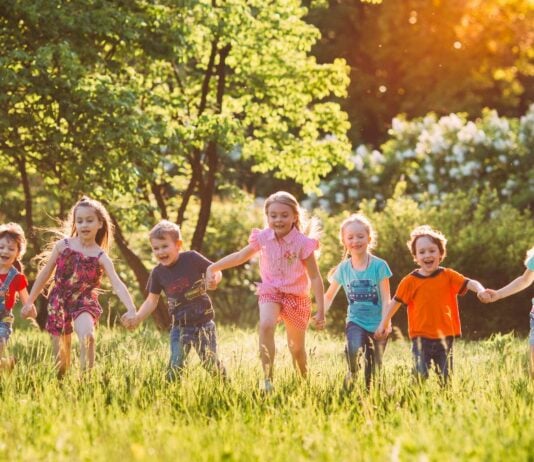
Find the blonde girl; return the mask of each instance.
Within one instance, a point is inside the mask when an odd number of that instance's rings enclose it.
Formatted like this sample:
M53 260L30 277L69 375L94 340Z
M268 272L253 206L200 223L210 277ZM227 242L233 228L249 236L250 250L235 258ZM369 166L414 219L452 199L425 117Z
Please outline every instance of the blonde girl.
M332 272L330 279L331 283L324 297L326 312L329 308L340 287L344 288L348 304L346 322L346 345L345 350L348 366L348 370L344 382L345 387L349 387L356 377L360 358L363 356L366 387L370 386L372 377L381 365L387 339L374 339L374 333L390 300L390 289L389 278L393 275L387 263L371 253L376 244L376 234L369 219L360 213L350 216L341 223L340 230L340 240L344 248L344 254L341 262Z
M534 246L527 253L526 259L524 263L526 268L523 274L515 279L505 286L497 290L487 289L483 292L479 294L479 298L482 302L487 303L496 301L514 294L529 287L534 281ZM532 300L532 307L530 313L530 328L529 341L530 351L531 377L534 378L534 297Z
M24 304L28 299L28 292L27 290L28 282L24 274L21 259L25 252L26 248L26 241L24 232L18 224L14 223L0 224L0 368L11 368L14 363L14 359L6 356L6 347L12 331L12 325L14 318L12 311L17 295ZM30 305L23 313L23 317L36 317L35 307Z
M280 191L269 196L265 202L264 209L267 226L263 229L253 229L246 247L219 260L208 267L206 275L209 283L215 276L216 272L243 264L256 254L260 254L260 271L261 281L258 285L259 307L259 347L264 376L262 387L265 392L272 391L273 368L275 353L275 329L279 318L283 319L286 328L288 344L295 366L303 377L307 375L307 358L305 348L305 334L311 312L310 287L314 295L317 306L317 313L314 318L317 328L322 329L324 325L323 283L314 254L319 245L317 234L317 226L314 221L308 222L303 211L294 196L286 192Z
M43 256L45 263L37 277L24 308L32 304L41 292L54 272L54 284L48 296L48 317L46 329L51 335L53 349L60 378L66 372L70 365L71 335L74 328L80 343L80 364L82 371L93 367L95 359L95 326L102 312L98 299L98 291L103 273L107 274L114 290L127 309L131 316L135 316L135 306L126 287L119 278L107 253L112 242L113 226L108 213L104 206L98 201L84 197L72 207L60 233L63 237L55 242L51 251Z

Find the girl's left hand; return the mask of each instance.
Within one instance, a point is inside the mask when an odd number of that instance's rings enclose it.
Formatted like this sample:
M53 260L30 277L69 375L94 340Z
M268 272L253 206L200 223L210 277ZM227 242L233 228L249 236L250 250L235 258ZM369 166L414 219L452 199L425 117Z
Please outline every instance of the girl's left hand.
M319 330L323 330L325 327L325 321L324 314L316 313L312 318L315 329Z
M26 306L28 305L23 306L21 313L22 317L26 319L27 318L36 318L37 316L37 311L35 305L31 304L33 305Z

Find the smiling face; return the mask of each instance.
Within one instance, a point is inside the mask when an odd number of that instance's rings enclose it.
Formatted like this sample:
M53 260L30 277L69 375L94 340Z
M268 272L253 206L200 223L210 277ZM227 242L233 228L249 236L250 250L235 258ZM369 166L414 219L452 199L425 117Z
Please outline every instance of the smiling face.
M342 243L350 254L355 256L358 255L366 254L371 240L367 227L362 223L358 221L347 223L343 228L342 233Z
M6 236L0 238L0 268L3 273L7 272L14 263L18 256L20 251L16 241Z
M169 266L175 263L178 259L179 255L182 245L182 241L173 239L173 237L165 233L161 238L151 238L150 241L153 253L155 257L159 263L165 266Z
M428 236L422 236L417 238L415 245L415 253L414 258L416 262L420 267L420 273L426 276L428 276L438 269L443 257L438 246L433 239Z
M277 237L281 238L289 233L297 221L297 217L292 208L288 205L277 202L273 202L269 207L267 211L267 219L269 228L273 229Z
M103 224L101 220L99 219L95 209L89 206L80 206L75 210L74 223L76 233L83 241L92 241L96 239L97 232L102 228Z

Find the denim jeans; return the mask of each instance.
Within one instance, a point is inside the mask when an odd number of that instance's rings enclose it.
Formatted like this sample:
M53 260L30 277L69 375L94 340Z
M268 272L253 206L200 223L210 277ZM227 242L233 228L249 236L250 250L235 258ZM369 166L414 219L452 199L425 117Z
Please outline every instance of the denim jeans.
M381 367L382 363L382 359L385 349L387 343L387 339L376 340L373 336L375 332L369 332L353 322L349 322L346 326L346 335L347 343L345 348L345 352L350 372L355 374L359 367L360 359L364 357L364 365L365 381L368 388L370 386L371 380L377 369Z
M0 339L6 344L10 337L12 333L12 325L14 318L12 312L4 309L0 309Z
M448 336L441 339L431 339L423 337L417 337L412 340L412 350L414 361L414 373L420 378L424 379L428 378L431 362L433 362L436 370L442 380L446 383L453 368L453 347L454 337Z
M173 326L170 333L170 347L171 353L167 375L168 379L172 380L179 377L184 368L187 357L192 347L196 350L204 368L214 375L221 375L224 379L226 375L224 367L217 357L217 348L216 327L214 321L212 320L204 324L197 326Z

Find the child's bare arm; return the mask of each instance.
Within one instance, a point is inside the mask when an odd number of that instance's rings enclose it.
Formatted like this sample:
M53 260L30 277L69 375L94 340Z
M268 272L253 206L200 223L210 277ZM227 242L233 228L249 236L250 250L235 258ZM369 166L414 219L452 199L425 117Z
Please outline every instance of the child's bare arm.
M304 260L307 271L310 278L312 292L314 296L317 307L317 312L314 317L315 327L318 329L323 329L325 324L325 314L324 291L324 285L313 251L309 257Z
M379 286L382 304L382 318L384 318L390 302L391 300L390 285L389 278L385 278L380 281ZM391 318L386 328L388 333L391 332Z
M335 297L337 294L341 286L337 281L333 280L330 284L330 285L327 291L325 292L324 297L325 315L327 314Z
M22 313L27 313L31 311L31 307L41 292L48 281L55 267L57 259L63 247L63 241L59 241L53 249L47 262L38 274L27 299L23 303Z
M207 270L207 276L208 272L212 275L213 273L241 265L250 259L257 251L250 245L248 245L241 250L228 255L222 258L209 266Z
M19 294L20 300L23 305L21 309L21 314L23 318L37 318L37 311L34 304L26 304L29 298L29 294L26 288L25 288L21 290L20 289Z
M477 280L469 279L467 285L467 289L472 291L476 293L478 296L478 294L482 294L485 290L484 286L478 281Z
M521 291L530 286L534 281L534 270L526 269L524 273L520 276L515 279L505 286L501 288L496 291L494 296L491 301L495 301L509 296Z
M112 286L115 292L127 309L129 315L133 316L136 312L135 306L132 298L130 294L125 285L116 273L113 263L109 257L104 253L100 258L100 262L110 280Z

